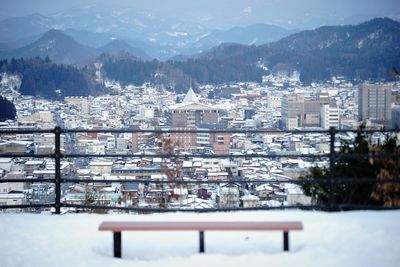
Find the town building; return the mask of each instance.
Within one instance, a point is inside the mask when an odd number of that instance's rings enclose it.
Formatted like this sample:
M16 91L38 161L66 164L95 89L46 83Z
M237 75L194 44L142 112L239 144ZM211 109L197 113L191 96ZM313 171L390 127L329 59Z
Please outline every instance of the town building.
M282 101L282 123L283 129L290 130L292 130L303 125L304 105L304 94L291 94L283 96Z
M339 130L340 122L340 112L338 107L332 104L324 104L320 106L321 126L324 129L328 129L332 127L334 127Z
M175 127L184 128L190 128L197 127L203 123L218 123L219 114L218 113L218 109L208 105L200 103L197 97L192 88L190 88L182 102L174 105L169 108L171 117L171 125L174 129Z
M383 125L389 127L391 126L392 113L391 109L392 99L391 90L392 92L392 84L370 84L364 83L359 86L358 93L358 111L359 121L364 122L368 120L374 123Z

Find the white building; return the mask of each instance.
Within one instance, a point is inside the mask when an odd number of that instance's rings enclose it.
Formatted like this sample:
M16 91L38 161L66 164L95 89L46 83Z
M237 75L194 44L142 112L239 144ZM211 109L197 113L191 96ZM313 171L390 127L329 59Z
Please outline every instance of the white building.
M268 95L267 102L268 108L273 109L280 109L282 106L282 96L270 95Z
M340 112L339 108L332 105L327 104L323 104L322 106L321 104L321 111L320 115L321 121L321 127L324 129L329 129L330 127L334 127L338 129L339 129L340 123Z

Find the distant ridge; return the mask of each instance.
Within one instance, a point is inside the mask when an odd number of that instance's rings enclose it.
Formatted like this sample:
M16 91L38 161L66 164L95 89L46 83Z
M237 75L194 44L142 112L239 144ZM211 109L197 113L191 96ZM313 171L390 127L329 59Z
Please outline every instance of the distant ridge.
M9 51L6 51L0 54L2 58L28 58L39 57L44 58L47 56L53 61L57 63L70 64L81 62L96 56L96 52L91 48L80 44L70 37L65 34L61 31L52 29L47 32L36 41L24 47Z
M94 58L102 53L116 53L123 51L133 54L135 56L145 59L151 59L145 52L140 49L135 48L123 41L119 40L114 40L103 46L98 48L94 48L80 44L62 31L52 29L43 34L38 40L26 46L11 50L4 50L0 52L0 58L28 58L39 57L44 58L48 56L50 59L56 63L71 64L83 63L88 60Z
M44 58L48 56L56 63L72 64L93 62L101 53L114 54L123 51L130 53L135 59L120 58L118 63L114 58L107 61L107 74L116 80L139 83L149 81L155 81L159 84L179 80L180 90L190 77L196 82L206 84L218 84L230 82L246 81L261 82L262 76L274 72L285 72L289 74L295 71L299 71L301 81L305 83L318 82L329 80L333 76L343 76L348 79L357 82L366 80L379 81L389 81L394 79L391 71L393 67L400 69L400 22L387 18L376 18L357 25L333 26L325 26L310 30L298 32L274 42L261 45L247 45L231 43L223 43L204 52L189 57L185 56L165 62L156 61L152 62L145 62L150 58L140 49L134 48L126 41L115 39L103 46L94 48L80 44L63 32L56 30L51 30L47 32L36 41L27 46L17 49L0 51L0 58L22 57L26 58L38 56ZM127 75L122 75L118 73L126 71Z
M296 70L302 73L300 77L303 82L322 81L329 79L333 76L340 75L349 79L362 80L374 79L383 81L394 79L389 70L395 66L400 67L400 22L387 18L377 18L354 26L326 26L293 34L278 41L258 46L248 46L233 44L223 44L203 53L194 56L181 64L184 69L192 69L191 61L196 61L196 64L212 64L206 62L218 62L222 61L251 66L255 66L261 63L273 71L283 71L289 73ZM191 72L192 77L196 77L196 72Z

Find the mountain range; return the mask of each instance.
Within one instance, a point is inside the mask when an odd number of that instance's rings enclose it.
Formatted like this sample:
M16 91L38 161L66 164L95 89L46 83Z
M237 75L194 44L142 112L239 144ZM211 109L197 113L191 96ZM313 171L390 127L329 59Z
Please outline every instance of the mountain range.
M205 28L199 24L188 23L171 19L160 19L151 15L131 9L119 11L100 9L93 11L88 6L80 9L72 10L50 16L44 16L40 14L34 14L22 17L6 19L0 22L0 51L6 47L15 49L20 48L38 40L43 34L52 29L61 30L81 44L96 48L102 46L115 39L123 40L133 47L144 50L149 56L162 60L181 54L189 55L204 51L222 43L231 42L245 44L262 44L267 42L276 41L297 31L289 30L277 26L265 24L256 24L245 27L236 27L225 30Z
M89 60L98 56L103 53L115 54L121 51L127 52L142 59L147 60L151 58L144 52L140 49L132 47L124 41L116 39L111 41L105 45L97 48L90 47L77 42L71 37L59 30L52 29L47 32L36 41L26 46L19 48L0 52L0 57L5 58L19 58L21 57L26 58L39 57L44 58L48 56L54 63L71 64L82 64Z
M278 27L262 24L249 26L245 28L238 27L227 31L213 31L187 43L174 46L166 40L160 43L132 38L122 40L115 34L108 32L92 32L83 30L69 29L65 31L50 29L31 43L18 48L9 48L18 41L0 43L0 58L22 57L27 58L38 56L44 58L48 56L54 63L75 64L88 64L102 54L116 54L123 50L133 55L129 62L121 61L117 64L111 60L109 66L123 70L123 66L129 66L135 75L135 81L144 81L150 77L154 77L162 69L162 75L167 76L173 73L183 81L189 76L199 83L223 83L233 81L261 81L261 77L270 71L290 73L297 70L300 74L300 79L306 83L324 81L338 75L357 81L366 80L392 80L391 69L400 67L400 22L387 18L378 18L356 25L334 26L325 26L312 30L291 32ZM152 58L147 52L152 49L166 55L176 54L180 51L200 51L202 52L173 58L162 64L157 60L150 65L146 62ZM48 28L46 19L36 15L33 34ZM181 40L189 40L190 38L182 32L161 33L158 40L162 40L162 35L174 35ZM6 32L7 40L11 40L11 32L4 30L4 20L0 25L0 33ZM12 21L8 20L7 25L22 23L21 20ZM204 52L203 47L214 46ZM34 37L25 35L25 40ZM186 28L196 28L193 24ZM116 73L109 68L108 73ZM176 26L176 30L183 26ZM235 43L241 40L242 44ZM198 32L204 31L197 28Z
M400 22L387 18L377 18L357 25L337 26L326 26L293 34L278 41L258 46L249 46L234 44L223 44L203 53L194 56L196 64L204 64L211 61L215 64L222 61L254 66L262 64L274 72L283 71L289 73L295 70L299 71L302 82L323 81L337 75L344 76L349 79L362 80L374 79L379 80L392 80L391 69L400 66ZM187 60L184 65L191 61Z

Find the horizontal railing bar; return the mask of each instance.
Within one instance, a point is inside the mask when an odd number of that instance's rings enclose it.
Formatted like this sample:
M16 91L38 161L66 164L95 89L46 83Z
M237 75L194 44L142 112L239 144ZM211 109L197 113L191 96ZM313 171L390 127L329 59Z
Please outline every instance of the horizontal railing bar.
M54 178L50 178L36 179L38 178L32 179L18 179L4 179L0 178L0 183L12 183L27 182L32 183L43 182L54 183L55 181L55 179Z
M255 130L231 129L197 129L179 128L181 129L175 128L170 128L166 129L91 129L89 130L85 129L81 129L63 130L63 133L97 133L101 132L110 133L152 133L157 134L180 133L231 133L248 134L269 133L273 134L284 133L325 133L329 134L329 132L325 130L293 131L271 130L265 130L261 129Z
M65 158L90 158L94 157L94 158L98 157L107 158L107 157L114 158L145 158L143 157L152 158L192 158L196 157L201 158L246 158L244 157L253 158L274 158L297 157L301 157L318 158L329 157L329 154L322 154L318 155L312 154L289 154L285 155L263 154L247 154L239 155L223 154L219 155L213 154L192 154L188 155L174 154L142 154L138 155L116 154L101 154L103 155L95 154L66 154L62 156Z
M240 129L210 129L212 130L204 129L187 129L183 128L179 129L173 129L169 128L164 130L162 129L139 129L123 128L121 129L61 129L61 133L129 133L153 133L157 134L174 133L232 133L255 134L259 133L270 134L280 134L284 133L295 134L319 133L326 134L330 134L330 130L281 130L259 129L246 130ZM0 129L0 134L17 134L40 133L54 133L55 129L12 129L8 130ZM368 130L336 130L335 128L335 133L378 133L376 132L385 133L395 133L400 132L400 130L396 129Z
M323 154L245 154L241 155L223 154L218 155L198 154L183 155L175 154L162 154L158 155L150 154L136 155L116 154L112 155L82 154L66 154L62 156L68 158L85 157L136 157L140 158L144 157L153 158L180 158L178 157L187 158L191 158L195 157L202 158L242 158L246 157L251 158L284 158L288 157L311 158L328 158L330 154L328 152ZM363 158L367 157L371 158L392 158L390 157L398 158L400 157L400 153L395 153L373 154L374 153L364 154L360 153L356 154L336 153L336 152L332 154L339 158Z
M283 134L287 133L292 134L330 134L330 130L276 130L256 129L252 130L234 129L179 129L175 128L173 129L169 128L164 130L138 129L89 129L91 130L83 129L63 129L62 132L65 133L97 133L101 132L112 133L152 133L157 134L180 133L228 133L251 134ZM400 132L400 130L361 130L363 131L355 130L335 130L335 133L356 133L360 132L369 134L378 132L383 133L393 133Z
M219 208L213 208L197 209L189 208L191 209L181 208L150 208L128 207L118 207L99 205L90 205L68 204L63 204L63 207L69 207L89 209L97 209L116 210L120 210L144 212L161 212L159 213L168 212L209 212L232 211L250 211L261 210L292 209L315 210L327 210L329 206L320 204L308 205L285 205L274 207L265 206L253 207ZM400 207L391 207L371 205L347 204L338 205L338 208L359 209L384 210L388 210L399 209Z
M224 154L219 155L211 154L192 154L188 155L172 154L126 154L64 154L60 156L63 158L131 158L192 158L196 157L201 158L285 158L289 157L308 158L328 158L330 154L327 153L323 154L244 154L240 155ZM391 153L377 154L371 153L365 154L359 153L355 154L353 153L349 154L337 152L333 155L340 159L345 158L400 158L400 153ZM53 154L24 154L0 154L0 158L53 158L56 156Z
M0 134L23 134L40 133L54 133L54 128L52 129L12 129L8 130L6 129L0 128Z
M60 207L71 208L75 208L90 209L94 210L98 209L113 210L123 210L127 211L148 212L157 212L161 213L170 212L209 212L232 211L245 211L266 210L289 209L312 210L327 210L329 206L320 204L310 205L285 205L274 207L263 206L257 207L249 207L227 208L213 208L197 209L189 208L191 209L183 208L149 208L127 207L121 207L98 205L88 205L72 204L62 203ZM392 210L399 209L400 207L393 207L373 205L353 204L338 204L337 207L339 210L348 209L353 209L357 210L361 209L372 210ZM55 205L53 204L34 204L30 205L8 205L0 206L0 209L16 209L52 207Z
M56 156L53 154L34 154L18 153L19 154L15 153L17 154L0 154L0 158L53 158Z
M199 180L163 180L141 179L73 179L63 178L60 183L113 183L117 182L122 183L142 183L165 184L225 184L240 183L238 184L259 183L280 183L303 184L320 184L329 183L329 179L319 178L311 178L289 179L267 179L263 180L257 179L252 179L248 180L244 179L216 180L209 180L205 181ZM333 182L336 183L375 183L400 183L400 177L393 179L385 179L362 177L342 177L338 178L334 178ZM0 179L0 183L12 183L27 182L31 183L42 182L55 183L55 178L48 178L46 179Z
M54 203L49 203L47 204L33 204L15 205L4 205L0 206L0 209L11 209L15 208L19 209L24 208L34 208L49 207L53 207L54 205Z
M278 179L256 180L220 180L216 181L184 180L159 180L137 179L107 179L103 180L99 179L62 179L63 183L79 182L84 183L111 183L115 182L128 183L142 183L165 184L226 184L231 184L236 183L240 184L257 183L280 183L303 184L311 184L315 183L318 184L329 183L329 179L322 179L307 178L303 179L291 179L293 180L285 179ZM333 182L336 183L400 183L400 179L385 179L363 178L350 177L348 178L335 178Z
M191 181L179 180L157 180L137 179L115 180L111 179L103 180L98 179L96 180L87 179L83 180L79 179L62 179L62 182L67 183L67 182L98 183L110 183L114 182L133 183L142 183L165 184L223 184L228 183L226 184L239 183L243 184L250 183L292 183L291 180L227 180L211 181L189 180Z
M128 207L119 207L99 205L90 205L68 204L65 203L61 205L64 207L70 207L88 209L98 209L117 210L121 210L143 212L157 212L161 213L168 212L208 212L231 211L238 211L261 210L284 209L319 209L324 208L324 205L313 205L297 206L293 205L287 206L269 207L265 206L255 207L249 207L243 208L245 207L231 208L211 208L197 209L189 208L191 209L181 208L150 208Z

